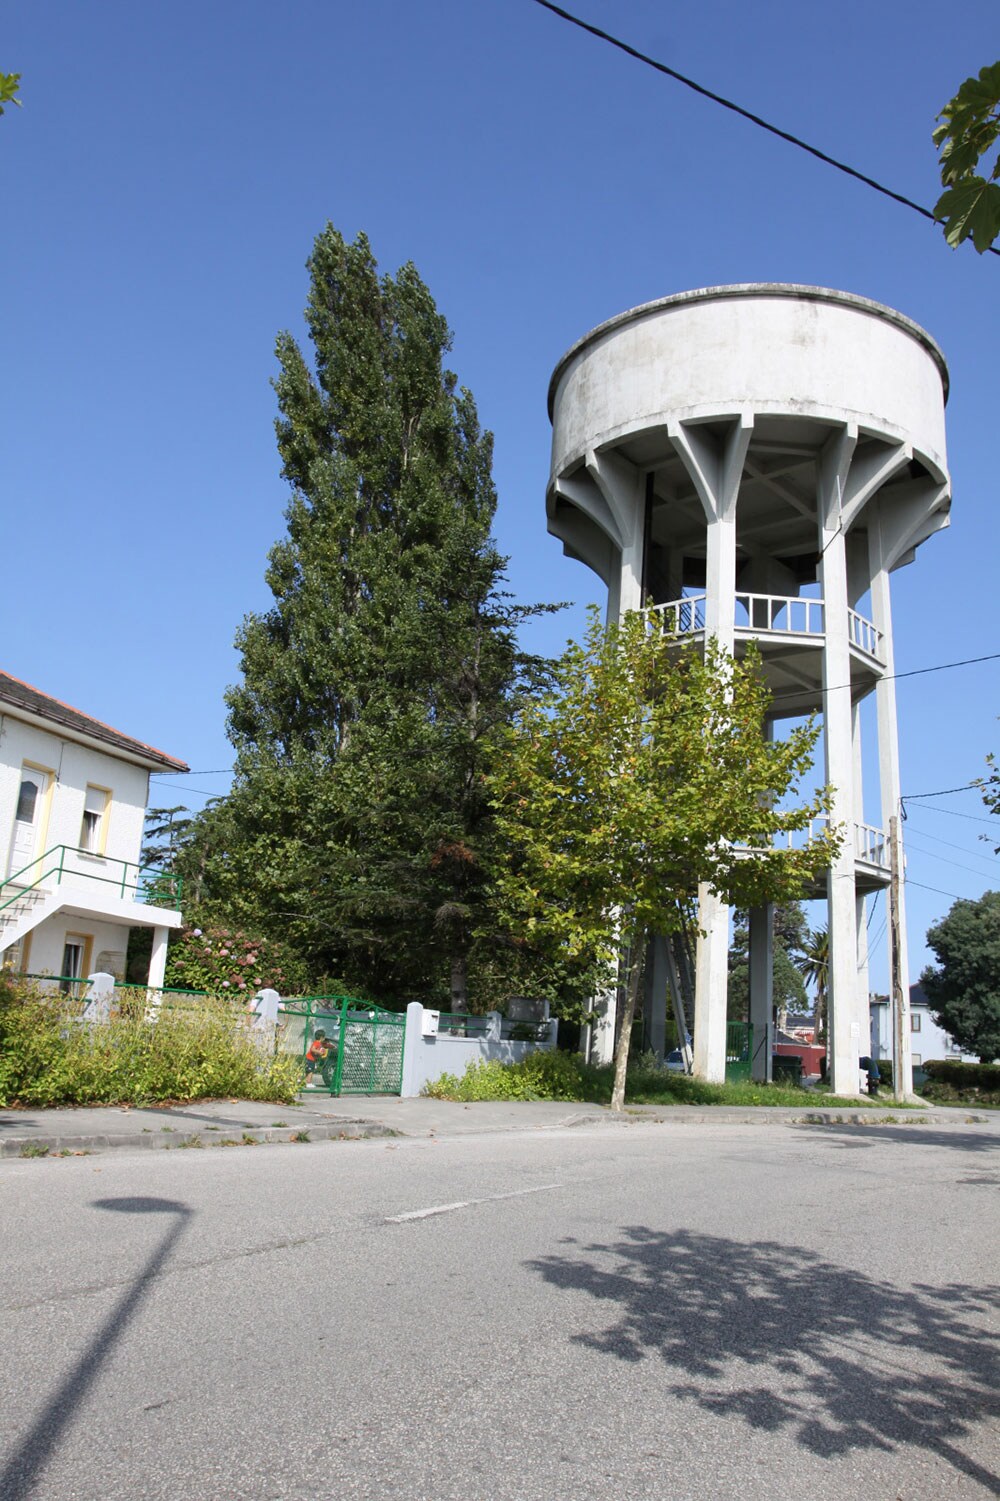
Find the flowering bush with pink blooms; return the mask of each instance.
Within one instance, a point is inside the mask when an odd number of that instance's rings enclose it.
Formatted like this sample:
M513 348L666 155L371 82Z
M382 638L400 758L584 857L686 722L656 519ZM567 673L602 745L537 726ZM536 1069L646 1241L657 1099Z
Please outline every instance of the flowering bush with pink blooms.
M222 996L251 996L263 987L273 988L283 996L302 994L309 988L305 970L298 958L287 946L276 940L253 937L242 930L218 926L186 926L169 945L165 982L168 987L192 989Z

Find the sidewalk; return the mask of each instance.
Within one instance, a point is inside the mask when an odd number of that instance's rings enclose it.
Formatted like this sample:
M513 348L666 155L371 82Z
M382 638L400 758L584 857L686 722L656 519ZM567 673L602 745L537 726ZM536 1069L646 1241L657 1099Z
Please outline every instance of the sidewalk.
M548 1101L459 1103L423 1098L369 1097L338 1099L308 1094L292 1105L226 1100L171 1106L0 1110L0 1157L10 1158L98 1152L120 1148L149 1150L388 1137L439 1138L476 1134L524 1132L598 1126L617 1130L644 1124L745 1125L843 1124L958 1128L973 1125L1000 1135L1000 1113L933 1107L902 1111L873 1108L630 1106L619 1117L603 1106Z

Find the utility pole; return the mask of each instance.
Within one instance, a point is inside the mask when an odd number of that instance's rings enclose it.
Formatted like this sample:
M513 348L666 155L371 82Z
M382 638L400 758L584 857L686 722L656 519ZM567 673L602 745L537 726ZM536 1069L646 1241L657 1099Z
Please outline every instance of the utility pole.
M900 899L901 845L898 816L894 815L889 820L890 886L890 987L894 1064L893 1071L894 1099L903 1101L912 1091L912 1068L910 1064L909 1031L909 1011L901 968Z

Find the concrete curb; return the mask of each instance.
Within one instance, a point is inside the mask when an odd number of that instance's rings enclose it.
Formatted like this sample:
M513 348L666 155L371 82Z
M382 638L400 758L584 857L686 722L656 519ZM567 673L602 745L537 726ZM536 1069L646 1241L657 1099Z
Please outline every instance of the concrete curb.
M31 1131L6 1115L0 1125L15 1134L0 1137L0 1160L86 1155L117 1150L153 1151L373 1139L437 1140L599 1128L605 1129L680 1124L691 1126L884 1128L956 1131L966 1127L1000 1126L995 1116L952 1107L880 1112L872 1108L823 1108L630 1105L619 1115L607 1108L548 1101L542 1118L529 1103L522 1111L505 1109L500 1118L477 1119L476 1105L436 1104L433 1114L385 1109L386 1120L324 1114L273 1124L240 1119L239 1101L226 1101L223 1119L204 1114L205 1124L164 1126L162 1112L132 1120L130 1131L100 1129L104 1120L88 1120L91 1130L61 1131L58 1111L53 1111ZM85 1123L66 1119L65 1125Z
M751 1107L743 1112L722 1108L711 1107L682 1114L669 1110L654 1114L644 1114L632 1107L626 1107L625 1113L635 1119L657 1124L676 1123L697 1125L704 1124L749 1125L835 1125L842 1124L892 1127L896 1126L958 1129L966 1125L990 1123L990 1116L961 1113L961 1120L954 1116L944 1119L920 1112L896 1111L891 1114L879 1114L875 1109L832 1111L812 1110L799 1113L771 1114L769 1107ZM645 1107L653 1112L659 1107ZM777 1111L784 1107L773 1107Z
M65 1155L88 1155L116 1149L163 1150L225 1148L277 1143L307 1143L334 1140L361 1140L399 1137L399 1132L375 1122L342 1120L328 1125L310 1124L295 1128L255 1128L241 1130L238 1137L226 1136L220 1131L206 1129L198 1132L99 1133L87 1136L34 1135L0 1140L0 1158L34 1158Z

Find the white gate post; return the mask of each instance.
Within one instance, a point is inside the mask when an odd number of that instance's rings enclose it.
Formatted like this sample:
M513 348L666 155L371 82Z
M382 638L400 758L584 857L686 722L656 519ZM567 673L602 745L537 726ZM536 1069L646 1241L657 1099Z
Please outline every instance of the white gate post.
M89 988L86 998L86 1002L82 1015L82 1020L94 1024L103 1024L109 1021L115 986L114 976L105 972L96 972L87 977Z
M403 1047L403 1061L400 1094L404 1098L418 1096L420 1092L420 1075L419 1062L423 1031L423 1005L418 1002L412 1002L407 1005Z

